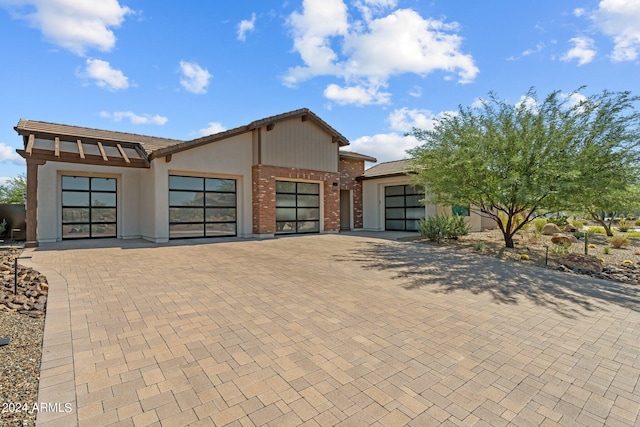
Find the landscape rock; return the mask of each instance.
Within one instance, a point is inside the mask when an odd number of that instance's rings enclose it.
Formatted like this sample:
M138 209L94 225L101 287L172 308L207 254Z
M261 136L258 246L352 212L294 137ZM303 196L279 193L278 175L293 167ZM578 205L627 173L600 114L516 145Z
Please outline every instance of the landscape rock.
M554 233L551 238L551 242L557 244L561 244L568 243L570 244L577 243L577 240L575 236L571 234L561 233Z
M579 273L594 274L602 273L603 269L602 263L594 257L579 254L571 253L558 258L558 263L563 266L571 270Z
M547 235L550 236L557 233L561 233L563 231L555 224L552 223L548 223L544 225L542 232L543 235Z
M7 312L15 312L33 317L41 317L45 315L48 290L49 287L44 276L38 272L30 268L22 266L18 261L18 275L17 292L14 296L14 259L20 255L19 249L0 250L0 311Z
M573 224L569 223L564 227L564 231L566 232L573 233L577 231L577 226L576 228Z

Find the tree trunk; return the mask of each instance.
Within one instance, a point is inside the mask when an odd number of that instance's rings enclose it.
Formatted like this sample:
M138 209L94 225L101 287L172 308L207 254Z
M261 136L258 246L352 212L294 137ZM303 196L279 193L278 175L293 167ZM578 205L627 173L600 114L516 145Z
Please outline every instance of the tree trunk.
M513 234L507 231L503 231L503 235L505 243L505 247L508 248L512 248L516 247L514 245Z

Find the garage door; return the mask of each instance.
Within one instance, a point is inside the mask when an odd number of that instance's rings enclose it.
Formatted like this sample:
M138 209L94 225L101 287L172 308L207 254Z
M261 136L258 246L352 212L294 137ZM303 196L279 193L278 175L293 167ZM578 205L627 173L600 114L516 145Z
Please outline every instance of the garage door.
M76 176L62 176L62 239L96 238L117 237L117 187L115 178L80 177Z
M276 234L319 233L320 229L320 205L319 184L315 183L283 181L276 181Z
M169 238L186 238L236 236L237 229L236 180L226 179L199 177L177 176L171 175L169 179Z
M421 187L408 185L385 186L385 229L397 231L418 231L419 227L419 219L425 218L425 207L419 202L425 198L425 194Z

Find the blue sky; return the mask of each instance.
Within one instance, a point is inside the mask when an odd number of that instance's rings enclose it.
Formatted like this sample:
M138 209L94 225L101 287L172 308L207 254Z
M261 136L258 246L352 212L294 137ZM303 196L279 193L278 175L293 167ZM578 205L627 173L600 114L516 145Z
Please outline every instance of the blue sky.
M25 164L14 151L23 144L13 128L21 118L181 139L189 139L239 126L261 118L304 107L311 109L351 141L350 150L375 156L381 161L400 159L417 141L403 135L413 127L428 128L443 113L472 104L492 91L515 104L533 86L541 97L554 90L569 92L585 85L584 95L607 90L640 92L640 0L490 0L482 1L456 0L269 0L253 1L87 0L0 0L0 95L0 181L25 172Z

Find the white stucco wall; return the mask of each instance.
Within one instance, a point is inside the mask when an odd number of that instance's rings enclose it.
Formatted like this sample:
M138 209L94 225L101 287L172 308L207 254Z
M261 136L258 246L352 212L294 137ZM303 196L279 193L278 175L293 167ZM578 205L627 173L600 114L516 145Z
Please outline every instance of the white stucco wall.
M231 178L237 180L237 236L242 237L251 237L252 231L252 134L248 132L241 135L209 144L196 148L173 154L170 163L163 157L152 160L150 185L153 190L153 196L147 196L150 204L143 206L143 217L153 219L150 223L144 226L145 232L144 237L157 242L167 242L169 237L169 192L168 187L169 175L178 175L220 178Z
M404 185L413 184L412 180L407 176L398 176L367 180L363 181L363 230L384 231L385 227L384 187L395 185ZM430 217L439 214L446 214L451 215L451 207L429 204L425 206L425 217ZM468 219L471 227L471 231L480 231L482 227L480 216L472 212Z
M142 178L148 171L144 169L113 167L54 162L48 162L38 167L38 212L37 225L38 241L42 243L58 241L62 239L61 176L65 175L76 176L108 177L117 179L117 215L118 219L117 238L138 238L142 236L140 211L141 201L141 186Z

